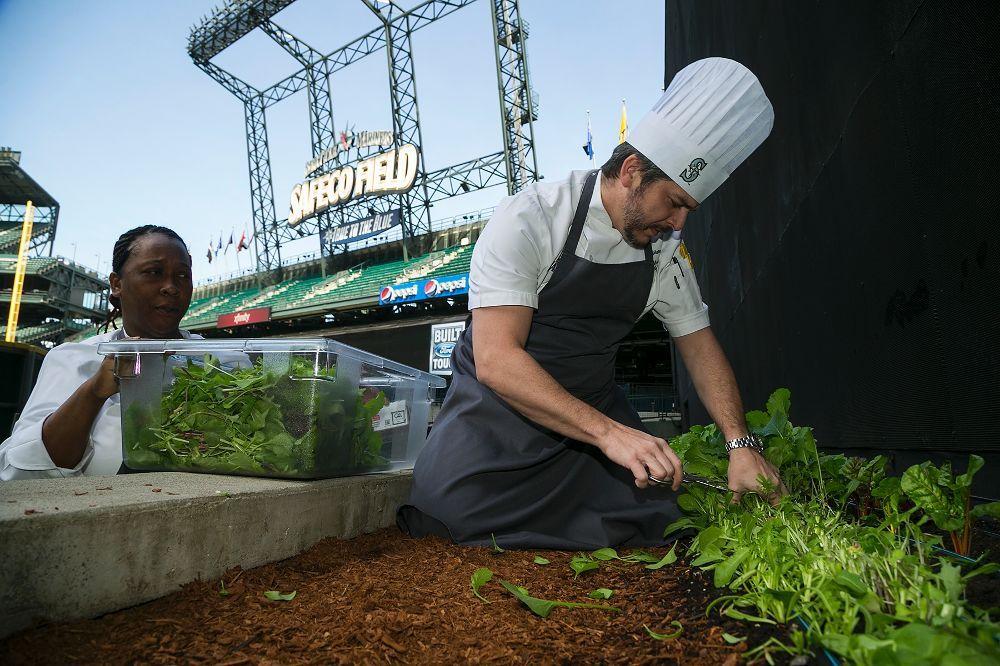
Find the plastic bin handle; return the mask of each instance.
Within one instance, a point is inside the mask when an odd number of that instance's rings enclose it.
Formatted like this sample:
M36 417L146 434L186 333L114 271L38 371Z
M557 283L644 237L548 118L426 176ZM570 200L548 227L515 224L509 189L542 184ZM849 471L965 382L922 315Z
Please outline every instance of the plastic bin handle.
M116 380L134 378L140 374L141 370L141 355L137 353L134 356L134 362L131 363L132 374L122 374L121 369L121 362L125 356L121 354L116 354L114 358L113 373Z

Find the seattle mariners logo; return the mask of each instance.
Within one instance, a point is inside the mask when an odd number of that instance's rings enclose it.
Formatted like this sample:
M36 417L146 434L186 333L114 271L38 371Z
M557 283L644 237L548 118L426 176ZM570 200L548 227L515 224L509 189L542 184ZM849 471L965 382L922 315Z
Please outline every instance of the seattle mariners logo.
M699 157L692 160L687 168L681 172L680 176L685 182L690 183L697 179L703 169L707 166L707 162L702 158Z

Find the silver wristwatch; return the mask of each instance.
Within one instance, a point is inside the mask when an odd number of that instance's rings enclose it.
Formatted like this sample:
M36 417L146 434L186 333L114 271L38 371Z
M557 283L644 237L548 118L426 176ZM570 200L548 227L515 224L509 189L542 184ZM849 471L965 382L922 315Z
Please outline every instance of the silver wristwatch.
M756 435L752 433L745 436L726 442L726 446L727 452L731 452L735 449L742 448L750 448L763 455L764 449L762 440Z

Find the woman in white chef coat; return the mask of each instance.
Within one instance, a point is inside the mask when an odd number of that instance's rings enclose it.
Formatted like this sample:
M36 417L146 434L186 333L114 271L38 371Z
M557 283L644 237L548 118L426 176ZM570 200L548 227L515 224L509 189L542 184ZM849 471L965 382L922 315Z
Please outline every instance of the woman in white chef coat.
M127 231L114 245L109 299L114 307L107 320L109 325L120 316L122 327L80 342L60 344L46 355L33 391L9 438L0 445L0 480L89 475L107 475L119 473L122 462L121 415L117 381L113 373L113 359L103 357L96 352L98 343L130 337L161 339L200 337L179 329L179 324L186 312L192 296L191 258L186 245L179 235L165 227L146 225Z

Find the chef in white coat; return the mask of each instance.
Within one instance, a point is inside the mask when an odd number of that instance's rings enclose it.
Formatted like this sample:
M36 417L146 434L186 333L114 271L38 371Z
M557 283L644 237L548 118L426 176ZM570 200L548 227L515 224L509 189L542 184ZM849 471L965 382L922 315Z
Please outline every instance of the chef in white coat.
M710 327L707 307L702 301L692 262L679 236L687 218L768 137L775 115L758 79L742 64L721 57L697 61L680 71L655 106L600 170L575 172L563 181L534 183L501 203L477 243L470 272L470 321L453 353L453 383L415 466L412 495L396 516L399 526L413 536L438 535L462 544L533 548L587 549L604 546L661 545L663 528L680 516L675 497L682 477L681 463L666 441L649 434L614 378L615 353L642 315L651 311L663 322L692 377L697 393L724 435L730 455L729 486L735 496L760 490L760 476L781 488L777 470L763 456L760 440L748 432L734 374ZM673 485L649 487L651 478Z
M79 343L65 343L54 348L46 355L35 386L9 438L0 445L0 480L117 474L122 466L121 412L117 381L113 372L113 358L103 358L97 351L98 343L126 338L168 339L201 337L179 329L179 324L186 312L192 296L191 257L183 240L173 231L164 227L146 225L128 231L117 240L113 252L110 301L114 307L108 323L121 316L122 328L96 336Z

